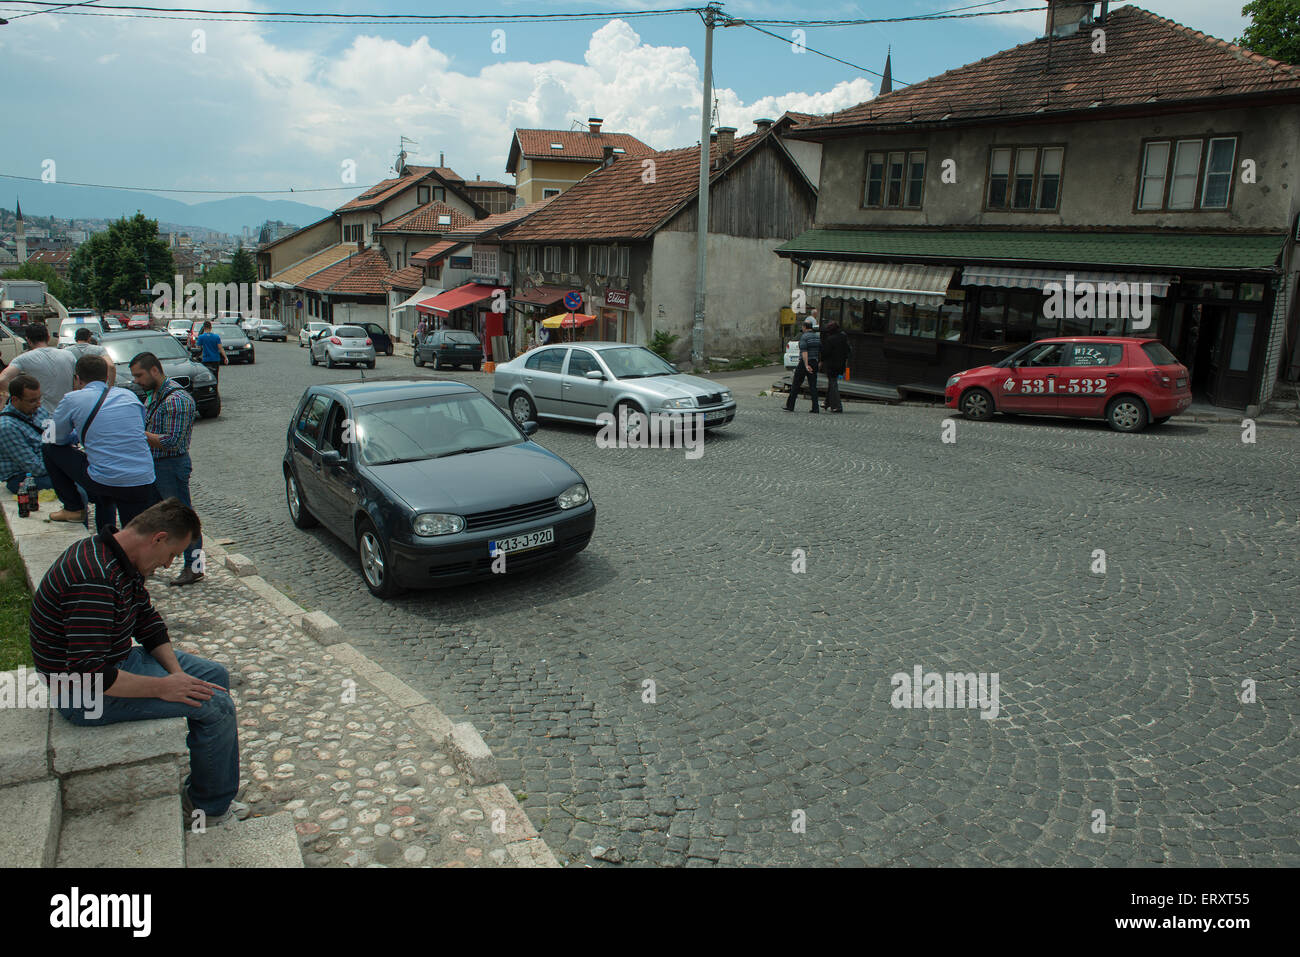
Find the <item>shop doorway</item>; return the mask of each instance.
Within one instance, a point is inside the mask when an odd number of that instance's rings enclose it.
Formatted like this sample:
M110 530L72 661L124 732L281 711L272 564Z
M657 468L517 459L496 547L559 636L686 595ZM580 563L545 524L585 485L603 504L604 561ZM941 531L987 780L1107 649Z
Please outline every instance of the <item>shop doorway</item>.
M1244 408L1252 399L1253 387L1258 378L1265 312L1257 307L1231 303L1179 302L1174 306L1172 323L1166 341L1175 355L1189 370L1191 389L1196 400L1227 408Z

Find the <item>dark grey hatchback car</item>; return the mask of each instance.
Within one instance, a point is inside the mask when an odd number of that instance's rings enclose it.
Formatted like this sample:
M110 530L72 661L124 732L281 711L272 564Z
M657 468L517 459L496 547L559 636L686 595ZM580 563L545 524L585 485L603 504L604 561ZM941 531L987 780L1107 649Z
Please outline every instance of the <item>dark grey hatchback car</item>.
M594 530L596 509L581 475L558 456L529 439L537 424L519 426L476 388L450 381L406 380L308 387L288 428L283 467L288 508L295 526L305 529L321 524L357 551L365 584L376 596L389 597L401 589L451 585L557 563L585 549Z

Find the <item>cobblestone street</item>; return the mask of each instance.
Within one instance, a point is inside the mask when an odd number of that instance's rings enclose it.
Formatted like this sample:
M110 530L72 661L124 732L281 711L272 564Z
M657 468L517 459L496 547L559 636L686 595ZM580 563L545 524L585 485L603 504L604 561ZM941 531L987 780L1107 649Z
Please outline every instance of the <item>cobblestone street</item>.
M336 618L352 644L460 720L471 720L495 754L504 780L562 863L590 863L593 844L616 849L627 863L680 866L801 864L1300 865L1299 580L1300 429L1261 427L1252 446L1236 426L1171 422L1134 436L1114 433L1099 422L997 418L985 424L957 420L955 445L940 441L947 410L852 403L842 416L782 412L780 399L739 390L736 422L708 438L702 459L688 460L681 450L599 450L594 428L544 424L535 438L583 473L599 512L590 548L554 571L379 601L364 588L356 556L326 530L297 531L288 519L281 468L286 428L303 388L316 381L356 381L357 371L314 368L293 341L258 344L256 365L221 370L222 414L194 428L194 496L208 535L227 537L293 600ZM891 675L921 671L997 674L999 714L986 721L977 709L895 709ZM381 359L373 377L435 377L402 356ZM490 374L438 373L490 391ZM796 549L806 550L806 574L791 573ZM1254 682L1257 702L1242 703L1243 682ZM1095 550L1105 550L1105 573L1094 572Z

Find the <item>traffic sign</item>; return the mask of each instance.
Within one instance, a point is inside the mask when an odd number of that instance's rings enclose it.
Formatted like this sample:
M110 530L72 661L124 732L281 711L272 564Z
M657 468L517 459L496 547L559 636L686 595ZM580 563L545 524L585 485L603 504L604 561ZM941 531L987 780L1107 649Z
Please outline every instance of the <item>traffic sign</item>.
M570 291L565 296L563 301L566 308L571 311L576 311L581 309L582 305L582 294L578 291Z

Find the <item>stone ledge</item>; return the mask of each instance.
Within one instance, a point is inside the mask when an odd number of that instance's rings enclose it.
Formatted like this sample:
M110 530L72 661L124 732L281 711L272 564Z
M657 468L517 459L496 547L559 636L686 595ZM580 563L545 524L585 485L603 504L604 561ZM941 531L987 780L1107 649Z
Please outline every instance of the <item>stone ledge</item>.
M52 715L50 733L53 771L60 777L76 773L167 758L176 759L188 755L186 740L188 728L185 718L158 719L127 722L103 726L85 727L73 725L60 715Z
M510 856L520 868L559 868L561 865L547 844L539 838L535 840L523 840L507 844L506 849Z
M258 574L255 564L249 559L241 554L226 554L224 561L225 567L238 577L250 577Z
M330 616L319 610L302 615L301 628L307 635L323 646L330 646L343 643L343 630Z
M304 864L292 816L287 812L281 812L265 817L248 819L209 828L202 834L187 830L185 834L186 866L192 868L304 868Z
M48 758L51 712L49 708L30 708L0 707L0 787L45 779L51 775ZM19 670L15 669L0 679L18 681Z
M435 706L431 704L421 706L410 709L407 713L413 722L418 726L429 733L436 746L440 750L446 749L448 740L452 733L452 723L448 717Z
M181 791L181 783L189 762L169 755L154 760L128 765L118 765L93 771L70 774L63 778L64 800L65 810L70 813L97 811L113 805L178 795Z
M185 863L183 840L181 799L178 793L129 805L122 805L90 813L70 815L64 820L57 861L57 867L96 868L140 867L149 868L183 868Z
M473 793L494 833L498 833L507 844L519 841L538 840L539 835L507 786L501 782L487 787L475 787ZM498 815L499 811L504 811L504 816Z

